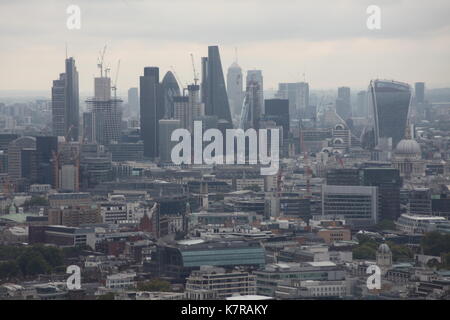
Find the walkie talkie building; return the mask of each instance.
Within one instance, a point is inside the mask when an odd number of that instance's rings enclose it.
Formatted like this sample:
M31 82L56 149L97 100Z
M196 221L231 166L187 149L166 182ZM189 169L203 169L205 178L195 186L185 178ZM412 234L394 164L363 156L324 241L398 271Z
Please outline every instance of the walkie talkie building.
M369 101L373 116L375 133L375 145L379 145L382 140L392 139L392 148L395 148L399 141L404 137L412 94L411 93L411 88L408 84L394 81L380 80L372 80L369 86Z

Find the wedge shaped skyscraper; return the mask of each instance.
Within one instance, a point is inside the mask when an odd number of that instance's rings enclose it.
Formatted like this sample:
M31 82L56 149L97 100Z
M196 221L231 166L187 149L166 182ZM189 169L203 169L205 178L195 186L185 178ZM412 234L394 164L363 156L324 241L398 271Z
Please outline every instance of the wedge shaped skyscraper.
M393 149L398 143L404 137L412 94L411 93L411 88L408 84L394 81L378 80L372 80L369 86L369 102L371 106L373 117L375 136L375 145L380 145L385 140L391 140L391 145Z
M218 46L208 46L208 58L202 60L202 66L203 70L202 73L203 77L202 82L202 87L205 92L201 94L206 103L205 110L205 114L208 116L216 116L221 120L225 120L231 125L232 123L230 110L222 67Z

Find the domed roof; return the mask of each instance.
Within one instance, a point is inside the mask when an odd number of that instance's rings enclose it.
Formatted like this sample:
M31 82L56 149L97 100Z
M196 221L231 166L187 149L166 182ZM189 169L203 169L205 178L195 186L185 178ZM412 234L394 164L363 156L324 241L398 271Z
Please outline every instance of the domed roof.
M391 253L391 251L388 245L384 243L380 245L378 249L378 253L385 254Z
M395 150L395 153L399 155L421 156L421 148L419 144L415 140L411 139L402 139L398 144Z

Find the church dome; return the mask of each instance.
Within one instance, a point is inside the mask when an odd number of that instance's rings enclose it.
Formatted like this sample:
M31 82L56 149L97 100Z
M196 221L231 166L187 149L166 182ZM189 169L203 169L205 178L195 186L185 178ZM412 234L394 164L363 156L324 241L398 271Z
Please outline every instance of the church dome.
M380 245L378 249L378 253L383 254L390 254L391 252L391 251L388 245L384 243Z
M395 150L396 155L409 156L421 156L421 148L419 144L415 140L411 139L402 139L398 144Z

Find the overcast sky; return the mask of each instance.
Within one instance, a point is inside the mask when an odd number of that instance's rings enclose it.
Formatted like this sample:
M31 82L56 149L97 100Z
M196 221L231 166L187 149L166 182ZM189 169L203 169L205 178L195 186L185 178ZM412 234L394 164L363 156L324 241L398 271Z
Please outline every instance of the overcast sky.
M208 45L219 45L225 74L228 67L235 59L235 47L238 47L238 62L243 69L263 69L265 89L276 88L279 82L303 81L303 73L313 89L327 89L347 86L364 89L372 78L384 78L407 82L425 81L428 87L450 87L450 0L309 0L118 0L22 0L18 1L0 0L0 90L46 90L50 91L51 83L64 69L65 47L67 42L69 56L74 56L80 76L80 91L89 93L93 91L93 76L98 74L96 64L99 51L107 44L106 61L115 72L117 60L121 59L118 87L121 92L137 84L145 66L159 66L162 75L173 66L183 83L192 82L193 74L190 53L194 54L197 71L200 72L200 57L206 55ZM66 27L67 7L73 3L81 8L81 30L70 30ZM381 30L368 30L366 23L368 16L366 10L369 5L378 5L381 9Z

